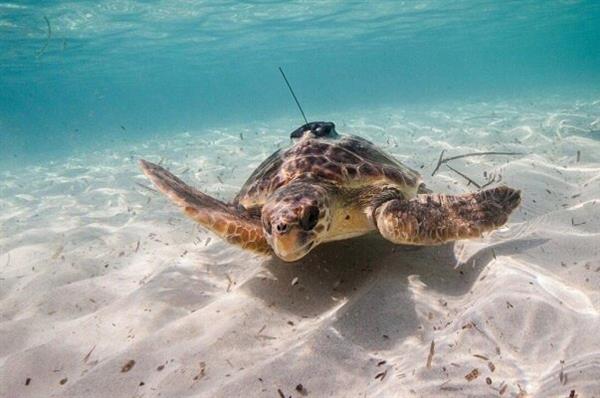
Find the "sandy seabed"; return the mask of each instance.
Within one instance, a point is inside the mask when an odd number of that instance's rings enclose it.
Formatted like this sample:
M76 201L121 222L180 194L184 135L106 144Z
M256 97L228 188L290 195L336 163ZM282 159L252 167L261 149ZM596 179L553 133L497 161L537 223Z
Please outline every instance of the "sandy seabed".
M158 162L201 190L223 199L231 198L253 169L275 149L289 144L288 134L299 124L293 120L186 133L73 157L59 162L0 172L0 397L302 397L569 397L600 397L600 100L551 100L438 105L432 108L360 110L332 116L340 132L368 137L414 169L420 170L429 188L453 194L476 189L444 165L434 177L430 176L443 149L450 156L475 151L515 151L523 155L475 157L451 161L451 166L483 185L489 178L522 190L523 202L505 227L478 240L427 248L395 246L374 235L323 245L300 262L292 264L243 252L198 227L162 196L147 188L151 186L137 167L139 157Z

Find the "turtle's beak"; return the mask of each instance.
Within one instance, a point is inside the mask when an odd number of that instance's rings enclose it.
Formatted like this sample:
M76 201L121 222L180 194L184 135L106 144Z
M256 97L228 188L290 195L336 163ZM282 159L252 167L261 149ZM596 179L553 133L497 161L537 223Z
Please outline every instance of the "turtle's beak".
M272 247L278 257L287 262L290 262L298 260L306 255L308 251L306 245L302 244L304 240L300 235L300 231L294 229L284 232L286 233L280 233L274 232L273 236Z

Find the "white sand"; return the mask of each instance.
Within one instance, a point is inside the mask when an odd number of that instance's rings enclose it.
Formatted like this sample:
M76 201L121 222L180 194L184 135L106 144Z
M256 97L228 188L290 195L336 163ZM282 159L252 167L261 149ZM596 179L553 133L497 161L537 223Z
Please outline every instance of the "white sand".
M0 397L188 397L278 396L278 388L287 396L387 397L500 396L567 397L572 389L581 397L600 397L600 138L600 102L547 100L543 104L523 102L451 104L430 109L359 111L331 116L342 133L359 134L375 141L409 165L421 170L430 188L455 193L472 190L462 178L443 167L435 177L430 176L442 148L450 155L486 150L520 151L524 156L471 158L452 162L453 167L484 183L483 173L501 175L503 183L523 190L523 202L507 227L480 240L420 249L395 246L373 236L321 246L302 262L293 264L252 256L199 229L163 197L136 184L150 185L137 168L138 157L159 161L192 184L220 198L231 198L255 166L278 146L287 145L289 132L297 126L294 120L176 136L36 167L1 172L0 190ZM464 377L476 368L480 374L470 382ZM430 368L426 364L433 340L435 344ZM130 360L136 361L130 371L121 371Z

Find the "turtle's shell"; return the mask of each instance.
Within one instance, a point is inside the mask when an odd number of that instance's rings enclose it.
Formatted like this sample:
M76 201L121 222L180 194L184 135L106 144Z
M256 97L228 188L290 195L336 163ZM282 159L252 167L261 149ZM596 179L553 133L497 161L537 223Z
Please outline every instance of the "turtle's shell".
M276 151L264 161L252 174L243 186L234 200L234 204L241 205L247 209L261 207L274 191L286 184L299 179L305 179L346 188L361 189L359 188L376 185L391 185L404 192L414 194L422 182L419 173L402 164L367 140L354 136L341 136L334 132L327 136L318 136L314 134L305 134L298 137L297 130L291 136L299 138L292 147Z

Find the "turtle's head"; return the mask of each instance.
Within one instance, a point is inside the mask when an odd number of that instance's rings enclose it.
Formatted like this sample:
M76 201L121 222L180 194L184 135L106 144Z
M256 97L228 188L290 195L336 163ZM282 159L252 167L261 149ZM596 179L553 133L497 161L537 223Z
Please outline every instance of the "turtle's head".
M308 183L296 182L278 189L262 208L262 221L265 237L277 256L287 262L295 261L303 257L313 248L322 241L325 234L329 231L332 217L330 207L329 193L325 188Z

